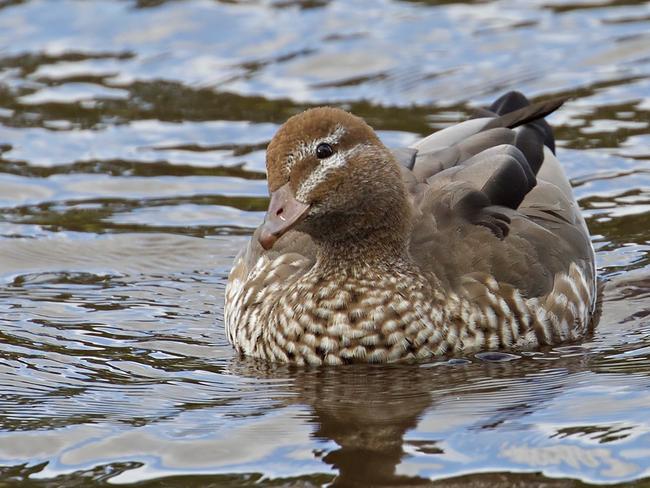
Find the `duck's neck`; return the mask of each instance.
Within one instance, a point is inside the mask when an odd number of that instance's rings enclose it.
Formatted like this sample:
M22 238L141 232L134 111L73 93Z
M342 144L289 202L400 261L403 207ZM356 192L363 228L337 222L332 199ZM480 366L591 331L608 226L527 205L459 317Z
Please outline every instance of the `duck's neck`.
M359 198L344 211L327 213L309 225L308 230L317 245L317 268L326 273L335 273L347 275L369 275L379 273L387 273L414 267L408 250L412 224L411 208L397 164L388 160L372 167L379 173L374 178L368 177L370 188L366 188Z
M360 277L367 275L409 269L413 266L408 250L408 240L405 234L399 235L396 229L387 227L374 230L365 234L359 234L337 239L332 238L317 240L317 268L324 274L335 274Z

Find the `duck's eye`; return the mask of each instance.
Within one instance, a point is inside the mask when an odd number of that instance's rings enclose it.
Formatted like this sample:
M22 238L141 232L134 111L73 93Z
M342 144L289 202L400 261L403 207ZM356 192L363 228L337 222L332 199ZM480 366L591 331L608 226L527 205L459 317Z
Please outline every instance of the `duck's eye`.
M317 146L316 151L316 155L318 159L324 159L330 157L333 153L334 151L330 144L324 143L322 143Z

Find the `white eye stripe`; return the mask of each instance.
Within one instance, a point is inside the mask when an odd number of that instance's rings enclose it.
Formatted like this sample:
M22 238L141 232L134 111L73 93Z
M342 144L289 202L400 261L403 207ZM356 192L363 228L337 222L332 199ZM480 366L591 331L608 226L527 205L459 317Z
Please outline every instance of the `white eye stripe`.
M298 146L297 150L288 157L286 161L286 170L290 172L295 162L312 155L315 155L318 145L325 143L332 145L337 144L346 133L346 129L342 125L337 125L331 133L324 137L313 140L307 143L301 142Z
M346 165L349 157L361 150L368 148L368 144L360 143L344 151L334 153L331 157L321 160L321 162L309 175L301 184L296 193L296 198L300 201L306 202L309 194L319 185L326 180L329 174L335 170Z

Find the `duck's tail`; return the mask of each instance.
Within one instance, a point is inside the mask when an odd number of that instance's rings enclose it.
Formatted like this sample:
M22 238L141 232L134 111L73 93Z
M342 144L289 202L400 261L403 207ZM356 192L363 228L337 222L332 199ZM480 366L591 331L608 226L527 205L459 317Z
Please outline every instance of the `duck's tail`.
M484 113L488 112L495 118L486 125L484 130L497 127L518 128L515 144L526 156L533 171L536 175L543 161L542 145L546 146L555 154L555 140L553 130L544 117L561 107L568 97L558 97L538 102L532 103L521 93L517 91L511 91L498 98Z

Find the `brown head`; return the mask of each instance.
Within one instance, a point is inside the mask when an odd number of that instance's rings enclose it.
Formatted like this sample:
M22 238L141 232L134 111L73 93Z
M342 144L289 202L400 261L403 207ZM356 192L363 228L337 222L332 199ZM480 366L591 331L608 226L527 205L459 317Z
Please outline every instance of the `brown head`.
M268 250L281 235L294 228L310 234L315 241L323 243L361 241L380 232L398 235L401 240L409 220L407 200L398 165L390 152L381 142L373 130L362 119L342 110L328 107L319 107L293 116L280 128L268 146L266 161L271 202L260 237L261 244Z

